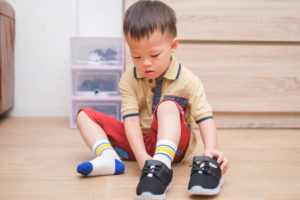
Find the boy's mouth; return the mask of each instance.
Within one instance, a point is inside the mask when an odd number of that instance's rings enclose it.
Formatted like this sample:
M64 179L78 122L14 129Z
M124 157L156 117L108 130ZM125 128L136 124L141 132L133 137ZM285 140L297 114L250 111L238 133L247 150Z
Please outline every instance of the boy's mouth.
M155 72L152 70L146 70L145 73L147 75L151 75Z

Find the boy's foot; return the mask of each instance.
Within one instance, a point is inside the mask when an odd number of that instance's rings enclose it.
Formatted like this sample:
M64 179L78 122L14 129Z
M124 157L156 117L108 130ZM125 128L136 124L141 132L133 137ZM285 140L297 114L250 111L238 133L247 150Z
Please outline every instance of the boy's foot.
M142 171L142 175L139 183L136 190L136 199L164 199L166 191L170 189L170 183L172 179L173 173L172 169L169 169L165 164L160 161L156 160L147 160Z
M113 157L109 157L109 155L105 155L103 156L97 157L90 161L81 163L77 167L77 172L85 176L95 176L104 175L121 174L124 172L125 168L125 167L124 163L120 160Z
M206 156L197 156L193 157L193 162L190 179L188 187L189 194L194 195L214 195L219 193L220 191L221 186L223 183L222 175L221 170L216 160Z
M124 164L120 159L118 155L111 145L109 141L104 139L101 139L96 142L93 146L93 150L95 154L97 157L90 161L79 164L77 168L77 172L85 176L93 176L104 175L119 174L123 173L125 169L125 165Z

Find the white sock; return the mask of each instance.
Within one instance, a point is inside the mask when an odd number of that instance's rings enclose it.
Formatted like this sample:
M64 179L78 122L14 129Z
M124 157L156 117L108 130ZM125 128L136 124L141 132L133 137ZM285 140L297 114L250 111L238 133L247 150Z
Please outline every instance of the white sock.
M156 147L155 153L153 158L154 160L158 160L162 162L168 166L168 168L171 168L171 164L175 156L175 154L177 150L177 146L173 141L169 140L161 140L157 142Z
M97 157L90 161L79 164L77 168L77 172L83 175L88 176L106 175L113 174L120 174L124 172L125 166L121 160L120 159L118 155L112 147L109 141L104 139L97 141L93 146L93 151Z

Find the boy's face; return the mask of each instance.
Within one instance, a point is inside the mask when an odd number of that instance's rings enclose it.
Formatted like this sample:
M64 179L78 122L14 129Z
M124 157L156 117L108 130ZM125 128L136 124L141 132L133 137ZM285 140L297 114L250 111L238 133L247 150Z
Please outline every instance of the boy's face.
M170 63L171 54L175 52L177 48L178 44L178 38L172 38L166 31L163 35L160 31L155 31L149 38L145 37L139 40L135 40L130 37L130 35L127 35L126 40L131 52L131 56L135 66L140 73L149 78L153 78L153 79L157 78L163 74L167 69Z

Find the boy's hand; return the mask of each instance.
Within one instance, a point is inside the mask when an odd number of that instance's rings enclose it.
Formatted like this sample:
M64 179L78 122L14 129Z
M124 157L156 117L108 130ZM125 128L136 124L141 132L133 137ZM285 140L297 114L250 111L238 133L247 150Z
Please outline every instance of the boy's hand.
M146 154L141 157L137 158L137 162L140 170L142 170L146 161L147 160L151 160L152 158L150 155Z
M212 158L217 158L217 161L220 166L222 173L223 174L225 174L229 166L229 160L225 157L223 153L215 149L208 149L204 151L204 155L207 156L211 157Z

